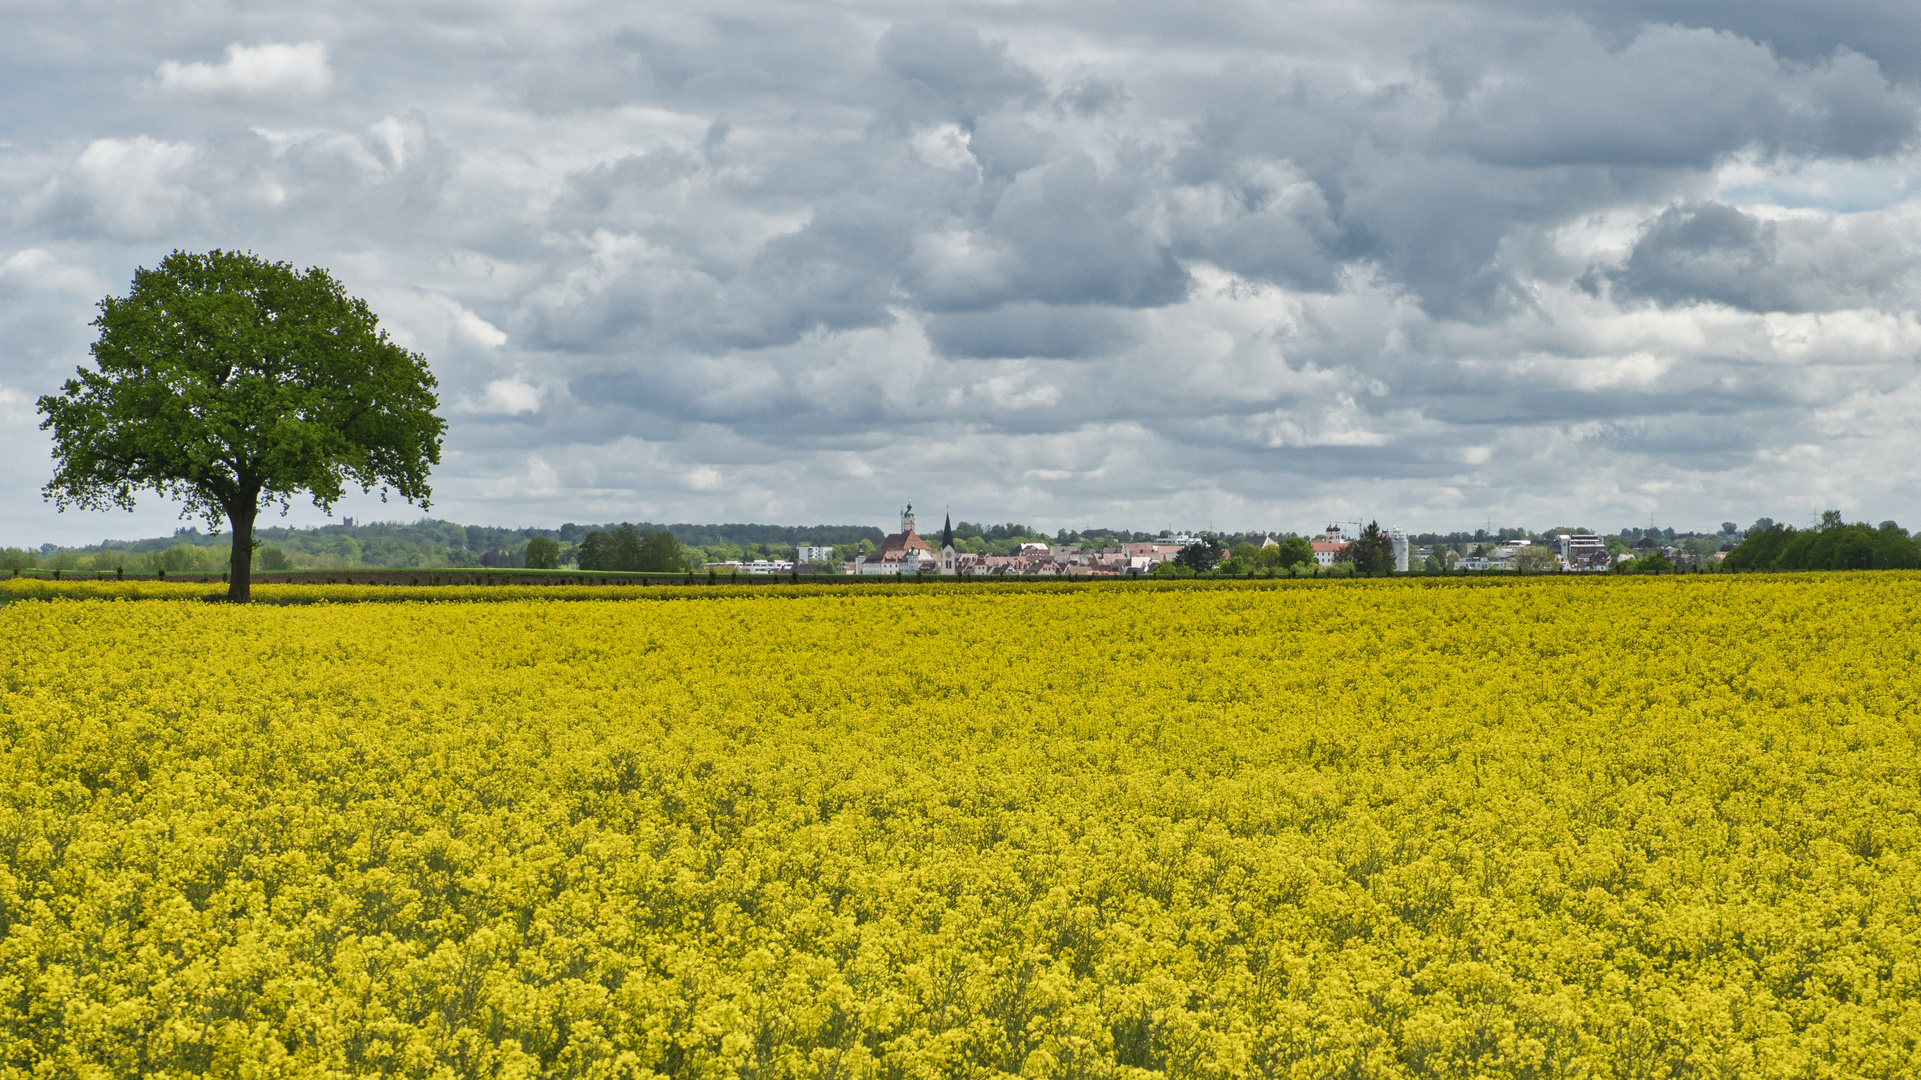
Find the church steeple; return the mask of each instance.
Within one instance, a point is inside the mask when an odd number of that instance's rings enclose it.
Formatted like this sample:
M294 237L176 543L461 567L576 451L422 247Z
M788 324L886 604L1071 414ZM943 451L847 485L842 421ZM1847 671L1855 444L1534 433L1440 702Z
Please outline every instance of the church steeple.
M942 551L953 546L953 532L951 518L951 509L947 513L942 533L941 542Z
M910 500L902 513L901 535L904 537L916 531L916 519Z

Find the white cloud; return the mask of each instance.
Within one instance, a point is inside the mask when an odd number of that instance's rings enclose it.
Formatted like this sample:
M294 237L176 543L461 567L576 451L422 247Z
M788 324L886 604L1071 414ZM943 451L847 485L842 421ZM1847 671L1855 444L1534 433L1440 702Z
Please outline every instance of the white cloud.
M310 97L322 94L330 88L333 78L325 43L311 41L294 44L270 43L254 46L229 44L222 63L164 61L156 70L156 77L162 89L185 92Z
M490 381L485 385L483 394L472 410L479 413L512 416L538 412L541 406L543 394L540 388L515 377Z
M917 156L925 163L936 168L978 171L978 162L969 148L970 135L955 124L948 123L920 129L913 134L911 144Z
M506 334L470 310L453 302L447 301L454 310L453 334L469 343L487 349L499 348L507 343L508 338Z
M14 290L59 293L92 299L102 295L104 288L98 277L88 269L65 262L44 247L29 247L17 251L0 261L0 285Z
M197 206L197 197L185 175L197 156L197 149L190 144L157 140L145 134L127 138L102 138L91 141L74 161L66 177L53 185L57 205L63 202L77 203L79 211L110 236L129 239L155 237L180 225L182 217Z

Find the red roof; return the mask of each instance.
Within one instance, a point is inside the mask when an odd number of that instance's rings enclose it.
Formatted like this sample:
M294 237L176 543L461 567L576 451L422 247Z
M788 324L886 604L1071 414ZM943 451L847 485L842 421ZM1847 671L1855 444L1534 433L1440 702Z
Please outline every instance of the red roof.
M899 533L887 535L876 554L881 557L890 552L921 551L935 553L933 548L920 537L917 532L911 530L903 534Z

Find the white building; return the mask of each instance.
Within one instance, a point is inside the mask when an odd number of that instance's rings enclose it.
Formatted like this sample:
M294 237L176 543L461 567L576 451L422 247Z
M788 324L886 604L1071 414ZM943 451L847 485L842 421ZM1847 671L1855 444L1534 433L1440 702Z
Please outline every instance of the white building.
M780 574L791 573L795 568L795 562L784 560L730 560L721 562L710 562L706 564L709 569L717 573Z
M1605 542L1594 534L1559 534L1555 538L1563 565L1570 569L1602 569L1608 565Z

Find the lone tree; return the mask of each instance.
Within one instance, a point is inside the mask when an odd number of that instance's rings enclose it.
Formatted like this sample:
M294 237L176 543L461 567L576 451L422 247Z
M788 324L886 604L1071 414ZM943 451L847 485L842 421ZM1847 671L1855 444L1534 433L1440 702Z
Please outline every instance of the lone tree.
M1176 565L1190 569L1196 573L1200 573L1215 569L1219 566L1225 553L1219 541L1210 535L1196 540L1185 546L1175 555L1173 560Z
M233 530L229 601L247 603L255 518L260 508L278 501L285 512L293 492L304 490L327 513L350 482L429 507L428 469L438 463L444 422L434 414L436 383L423 357L393 344L363 300L350 297L323 268L305 271L238 252L175 253L154 268L137 270L129 295L102 299L92 353L97 370L80 369L59 394L40 397L41 429L51 429L57 468L44 493L60 507L133 509L135 491L146 488L185 502L184 516L198 513L215 529L225 517Z
M1378 522L1370 521L1361 534L1342 554L1352 561L1357 572L1367 574L1392 572L1395 567L1395 555L1391 536L1379 527Z

